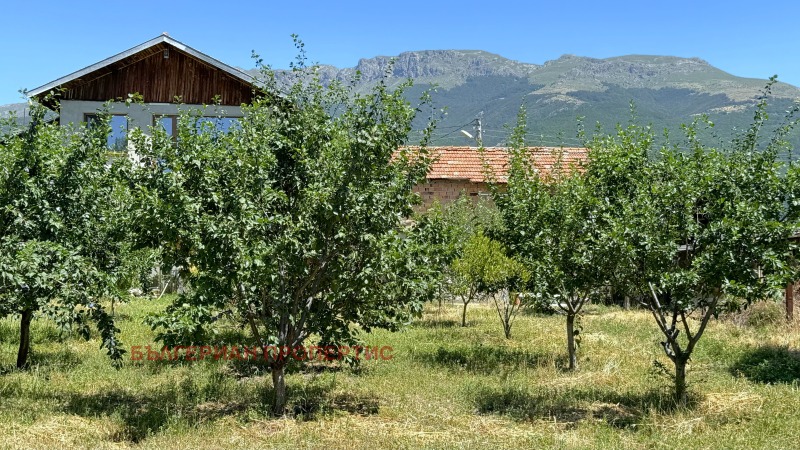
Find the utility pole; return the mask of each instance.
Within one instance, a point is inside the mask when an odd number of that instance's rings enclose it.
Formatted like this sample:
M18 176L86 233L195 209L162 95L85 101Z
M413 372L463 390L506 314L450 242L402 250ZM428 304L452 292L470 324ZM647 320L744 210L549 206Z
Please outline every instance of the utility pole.
M476 138L476 142L479 147L483 146L482 141L482 122L483 110L478 115L474 122L474 129Z
M475 139L476 143L478 147L482 147L482 122L481 117L482 119L483 112L481 112L477 118L473 122L473 128L474 136L463 129L459 131L469 139Z

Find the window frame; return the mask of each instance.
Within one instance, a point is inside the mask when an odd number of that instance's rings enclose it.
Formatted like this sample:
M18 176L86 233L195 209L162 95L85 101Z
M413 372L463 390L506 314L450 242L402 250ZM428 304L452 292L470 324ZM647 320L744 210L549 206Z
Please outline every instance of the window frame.
M235 119L236 119L241 127L241 120L245 117L242 115L211 115L209 116L202 116L198 117L195 123L195 127L199 132L198 124L200 121L205 119L210 120ZM214 129L218 132L226 134L230 132L232 128L229 125L228 130L224 131L218 128L216 123L214 123Z
M165 129L173 140L177 140L178 132L178 115L174 114L153 114L152 116L153 128L157 127L161 125L160 120L164 118L168 118L172 119L172 126L170 131Z
M179 122L180 114L152 114L152 125L154 128L160 126L160 120L164 118L168 118L172 119L172 131L169 133L173 140L177 140L178 136ZM199 116L195 118L195 130L199 132L202 127L200 124L201 121L212 121L224 119L235 119L241 126L241 120L244 119L244 115L226 115L222 116L214 115L205 116ZM228 130L224 131L217 128L215 123L214 129L218 132L228 133L232 129L229 125Z
M106 138L106 146L111 151L127 151L128 141L128 135L130 131L130 118L127 114L121 113L109 113L108 115L112 117L124 117L125 121L124 140L125 144L123 149L119 149L109 144L108 140L112 137L115 131L113 125L110 134ZM83 113L84 124L86 122L87 127L91 127L92 122L102 115L96 112L86 113Z

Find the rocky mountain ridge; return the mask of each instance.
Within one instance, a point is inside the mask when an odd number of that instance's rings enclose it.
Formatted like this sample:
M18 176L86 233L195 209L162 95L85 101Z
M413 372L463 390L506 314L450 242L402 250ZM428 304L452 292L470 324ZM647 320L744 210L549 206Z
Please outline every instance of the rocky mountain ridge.
M361 76L355 88L363 93L386 75L390 86L412 78L415 86L408 91L409 101L416 101L423 90L435 88L432 96L435 106L447 109L441 120L434 144L468 144L463 135L450 133L451 128L466 127L480 116L485 132L484 144L501 145L508 135L506 124L514 123L520 105L525 105L528 112L530 133L543 145L576 144L577 118L583 118L585 124L603 123L607 128L629 120L631 101L635 104L639 120L658 129L680 131L680 125L700 114L707 114L718 124L723 136L747 127L752 116L750 110L766 84L767 80L738 77L716 68L703 59L668 56L630 55L602 59L569 55L539 64L516 61L482 50L427 50L404 52L394 57L383 56L361 59L355 67L348 68L320 65L317 69L323 81L338 80L350 81L357 73ZM800 97L800 89L785 83L777 83L772 90L772 102L776 111L784 110ZM0 105L0 114L12 110L23 116L24 104Z

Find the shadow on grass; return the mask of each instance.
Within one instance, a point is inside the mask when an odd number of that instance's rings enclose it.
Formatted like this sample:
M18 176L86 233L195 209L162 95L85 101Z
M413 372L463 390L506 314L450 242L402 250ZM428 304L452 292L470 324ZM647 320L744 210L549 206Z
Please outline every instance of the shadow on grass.
M379 412L379 401L374 397L354 392L343 392L333 393L329 386L314 385L292 390L289 409L294 416L303 420L313 420L320 415L330 414L336 411L343 411L351 414L365 416L374 415Z
M363 362L350 366L346 361L333 359L329 362L323 358L316 359L311 361L297 361L290 358L285 370L287 374L299 373L308 374L336 373L345 372L355 375L360 375L364 373L368 370L368 365ZM238 379L258 377L271 377L271 370L267 361L260 359L252 359L250 360L233 360L228 362L228 366L232 374Z
M734 376L742 376L753 382L770 384L781 383L790 384L800 380L800 352L777 346L764 346L748 351L731 366L730 371Z
M484 390L479 392L475 399L478 412L482 414L497 414L507 416L519 421L542 420L554 421L573 425L582 421L603 421L616 428L635 428L649 412L668 413L679 410L671 393L665 390L654 390L643 393L622 393L592 389L553 390L544 388L530 391L525 389L508 387L500 390ZM690 394L688 408L693 409L700 401L698 395Z
M85 354L74 351L61 344L55 345L48 346L43 352L40 348L31 349L28 355L28 367L24 369L17 369L15 363L0 367L0 376L12 372L32 372L34 371L47 373L61 371L68 371L80 365L82 360L86 358ZM14 360L16 360L16 352L14 352Z
M187 378L180 384L161 386L153 391L141 393L119 390L90 394L72 394L66 403L65 412L86 417L107 416L118 418L122 423L122 428L112 440L119 442L123 441L137 443L151 435L155 434L172 425L181 422L190 426L242 411L247 407L246 403L234 401L206 401L195 384Z
M428 364L443 366L453 370L460 370L488 374L510 369L521 369L529 367L535 367L554 363L551 355L532 353L524 351L493 346L474 345L470 347L452 348L438 347L436 351L415 354L414 358Z
M117 442L139 443L150 436L163 432L172 426L179 425L191 427L228 416L238 416L245 421L253 415L272 418L271 408L274 398L274 392L269 378L259 378L255 387L243 390L224 373L216 373L209 381L198 383L187 377L180 382L166 383L148 390L124 390L120 389L90 394L70 393L64 403L64 412L85 417L108 416L122 422L122 428L112 439ZM326 385L290 384L287 389L287 414L301 420L314 420L320 415L343 411L351 414L366 415L377 414L379 410L378 399L369 396L351 392L342 393L333 391L334 385L330 383Z
M114 311L112 316L116 323L129 322L133 321L134 320L134 316L128 313Z
M45 351L37 351L29 353L29 360L31 363L49 371L66 371L80 365L83 359L87 358L86 353L80 353L70 350L65 346L54 346ZM100 350L97 352L102 355Z
M460 327L461 323L458 321L450 319L440 319L434 318L427 320L421 320L414 323L414 326L422 328L453 328Z

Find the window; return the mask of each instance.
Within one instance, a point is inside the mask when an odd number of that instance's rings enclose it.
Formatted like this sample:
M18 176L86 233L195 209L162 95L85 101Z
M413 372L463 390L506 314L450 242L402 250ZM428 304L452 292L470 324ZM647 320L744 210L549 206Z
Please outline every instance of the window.
M227 133L241 126L239 117L200 117L196 119L195 125L197 133L203 133L207 132L216 133ZM174 139L177 139L178 133L178 116L172 115L153 115L153 127L160 127L170 136Z
M110 125L111 129L107 139L107 144L108 148L114 151L127 151L127 145L128 119L126 115L111 115L110 120ZM90 128L99 120L98 114L85 114L84 117L85 121Z
M240 127L240 118L236 117L202 117L197 120L196 125L198 132L204 132L208 131L226 133Z
M173 115L157 116L153 115L153 122L154 127L160 126L167 134L175 139L178 133L177 131L178 121L178 117Z

